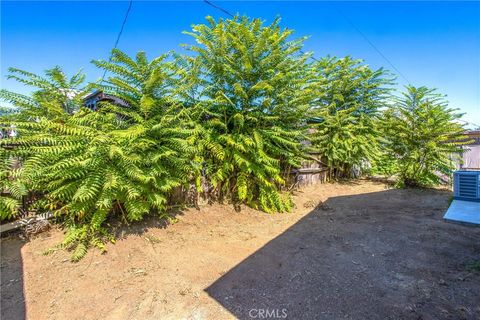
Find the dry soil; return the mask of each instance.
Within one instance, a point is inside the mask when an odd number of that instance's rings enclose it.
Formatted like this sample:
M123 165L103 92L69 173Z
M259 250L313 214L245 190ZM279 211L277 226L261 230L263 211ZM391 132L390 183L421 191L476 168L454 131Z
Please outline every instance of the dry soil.
M178 222L165 227L153 219L120 230L118 243L108 245L108 252L102 255L98 250L91 250L80 263L70 263L68 252L60 251L45 257L42 252L62 240L62 230L54 229L24 244L16 235L1 240L1 285L2 319L226 319L235 318L248 319L273 318L302 319L480 319L480 274L469 267L472 262L480 259L480 228L446 222L442 219L451 198L451 192L439 190L396 190L377 182L362 181L357 183L317 185L303 189L295 194L296 209L292 213L271 215L246 208L237 213L232 206L219 204L188 210L177 216Z

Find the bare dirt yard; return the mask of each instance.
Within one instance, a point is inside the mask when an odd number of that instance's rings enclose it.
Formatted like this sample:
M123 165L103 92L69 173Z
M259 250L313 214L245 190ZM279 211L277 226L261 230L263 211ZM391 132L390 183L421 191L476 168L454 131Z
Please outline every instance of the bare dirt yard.
M202 319L263 319L268 318L307 319L480 319L480 273L471 269L469 264L480 259L480 228L445 222L442 218L449 204L451 192L438 190L395 190L379 182L360 181L347 184L326 184L309 187L295 193L296 208L292 213L270 215L246 208L237 213L230 205L205 206L200 210L190 209L177 216L178 222L165 227L153 219L119 231L120 238L116 244L110 244L106 255L92 249L80 263L70 263L68 253L60 251L45 257L42 252L62 240L62 231L51 230L26 243L13 236L1 240L1 269L2 319Z

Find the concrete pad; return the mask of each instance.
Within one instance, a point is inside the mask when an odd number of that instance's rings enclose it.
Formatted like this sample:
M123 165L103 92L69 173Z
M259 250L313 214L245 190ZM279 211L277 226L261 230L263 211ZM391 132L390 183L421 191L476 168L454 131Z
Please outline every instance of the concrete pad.
M476 202L460 200L453 200L451 204L444 217L444 219L459 222L474 224L480 225L480 202Z

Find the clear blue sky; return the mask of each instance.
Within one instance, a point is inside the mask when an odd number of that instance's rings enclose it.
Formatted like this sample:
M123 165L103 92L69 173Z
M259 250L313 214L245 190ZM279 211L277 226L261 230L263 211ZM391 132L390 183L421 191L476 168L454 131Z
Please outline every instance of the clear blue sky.
M447 94L452 107L457 107L466 113L464 120L480 124L480 2L326 2L222 1L213 1L229 11L262 18L270 23L276 15L282 16L282 25L295 30L298 36L309 35L304 51L313 51L316 57L328 55L343 56L348 55L363 59L373 67L384 67L393 71L391 66L378 54L348 21L349 20L390 60L413 85L424 85L438 88L440 92ZM108 58L109 51L113 45L129 2L113 1L103 2L89 1L67 2L49 2L1 1L1 87L22 92L28 90L11 81L5 80L6 68L13 66L35 72L40 72L55 65L59 65L71 74L82 67L90 80L98 79L102 74L89 64L92 58ZM178 44L191 42L192 38L180 32L190 29L191 24L202 23L205 16L222 17L227 16L200 1L148 1L134 2L119 48L132 54L143 49L151 58L170 50L181 50ZM400 76L397 81L400 88L407 83Z

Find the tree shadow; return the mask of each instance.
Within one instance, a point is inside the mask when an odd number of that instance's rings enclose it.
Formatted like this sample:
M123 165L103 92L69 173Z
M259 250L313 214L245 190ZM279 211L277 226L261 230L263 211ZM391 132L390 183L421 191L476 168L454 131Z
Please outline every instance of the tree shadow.
M469 272L466 267L469 262L480 257L480 229L444 222L443 217L452 192L439 190L394 190L329 198L292 226L218 279L204 290L238 319L284 318L293 319L337 319L342 318L365 319L410 318L428 317L435 318L449 317L471 319L480 313L480 307L477 300L480 295L480 275Z
M1 280L1 319L26 319L26 312L23 275L23 261L21 253L21 249L25 243L16 236L12 235L1 239L0 238L1 248L0 276Z

